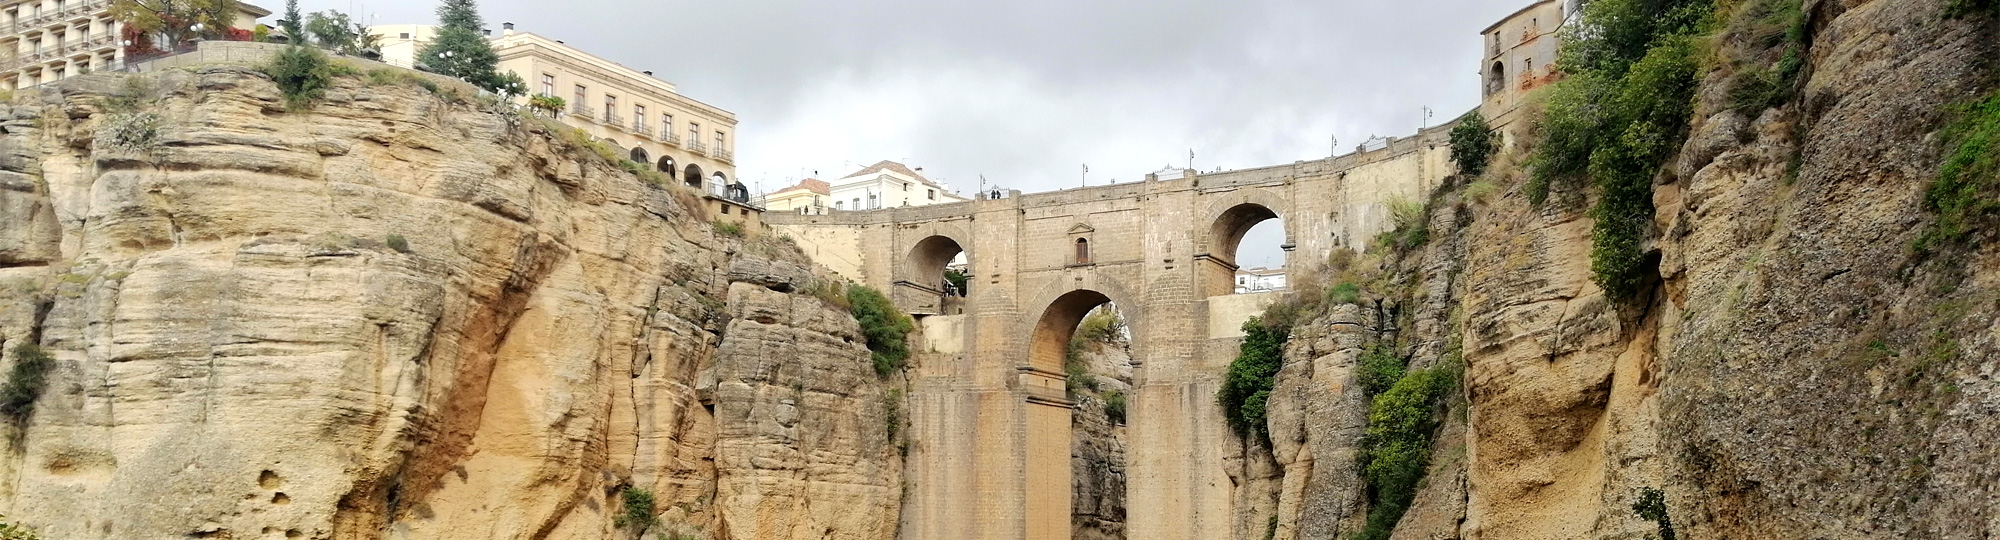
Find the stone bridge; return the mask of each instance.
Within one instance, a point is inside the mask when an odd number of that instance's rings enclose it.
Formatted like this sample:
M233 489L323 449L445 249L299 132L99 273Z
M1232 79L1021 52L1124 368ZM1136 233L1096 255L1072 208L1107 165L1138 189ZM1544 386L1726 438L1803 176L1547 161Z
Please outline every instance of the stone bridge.
M1385 202L1397 196L1419 202L1452 171L1446 145L1447 124L1390 143L1387 148L1280 166L1212 173L1180 172L1180 177L1035 194L1008 193L1003 197L955 204L814 216L767 215L775 231L792 236L822 265L884 291L921 322L927 353L912 369L904 539L1068 540L1071 533L1071 402L1065 391L1064 348L1083 316L1097 306L1113 302L1130 324L1134 381L1127 412L1127 538L1152 540L1231 539L1234 488L1227 464L1242 448L1224 421L1213 397L1241 339L1240 323L1269 303L1272 294L1233 295L1237 244L1251 227L1267 219L1282 219L1292 268L1321 261L1329 250L1343 245L1361 249L1390 223ZM939 289L945 265L961 252L967 255L970 293L964 298L945 297Z

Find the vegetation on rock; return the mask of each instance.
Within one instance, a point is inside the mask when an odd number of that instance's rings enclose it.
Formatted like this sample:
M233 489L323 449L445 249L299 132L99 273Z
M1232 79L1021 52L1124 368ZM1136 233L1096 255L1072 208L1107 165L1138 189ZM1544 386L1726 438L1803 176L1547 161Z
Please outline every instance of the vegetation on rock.
M1532 175L1527 189L1532 203L1540 205L1554 188L1578 186L1588 179L1600 193L1590 215L1594 221L1591 258L1594 280L1612 299L1629 299L1636 295L1653 266L1644 252L1644 242L1652 221L1652 183L1686 137L1693 108L1697 69L1695 40L1710 19L1714 4L1704 0L1599 0L1586 3L1579 21L1565 30L1564 44L1558 66L1569 77L1551 87L1546 113L1539 126L1542 138L1531 161Z
M1242 326L1245 335L1239 349L1239 355L1230 365L1217 398L1229 425L1239 436L1248 437L1254 435L1267 442L1269 438L1266 403L1275 384L1276 376L1283 364L1282 348L1290 332L1289 321L1267 321L1265 316L1253 317Z
M623 511L614 518L614 524L621 528L628 528L641 531L658 524L656 501L653 493L645 489L628 486L622 491Z
M32 414L35 403L46 389L48 373L55 367L54 359L36 344L24 340L14 347L14 364L5 385L0 387L0 414L17 424L24 421Z
M1664 492L1658 488L1646 487L1640 490L1639 495L1631 507L1634 512L1642 518L1656 523L1658 532L1657 540L1676 540L1676 534L1667 512Z
M326 90L331 87L335 77L349 73L349 68L334 63L322 52L314 47L294 46L287 47L274 57L263 70L279 87L288 110L305 111L325 96Z
M1730 109L1752 117L1765 109L1788 103L1796 96L1804 66L1805 48L1808 44L1801 0L1749 0L1738 5L1723 35L1725 64L1734 74L1725 87L1729 89Z
M24 525L18 524L6 519L4 515L0 515L0 540L41 540L42 537L32 529Z
M1467 177L1477 177L1483 174L1498 149L1498 137L1486 120L1478 111L1473 111L1462 118L1449 134L1451 158L1458 168L1460 174Z
M315 12L307 16L304 26L305 31L318 46L346 55L361 56L364 51L378 47L380 37L369 31L367 25L352 20L348 14L335 10L331 10L324 12Z
M1938 217L1915 241L1915 248L1921 252L1966 242L1974 231L1992 227L1995 215L2000 215L2000 90L1978 100L1956 107L1953 113L1956 118L1943 131L1946 159L1936 180L1925 195L1924 206Z
M864 285L849 284L845 296L849 304L850 312L858 321L871 353L873 364L878 375L887 376L905 368L909 354L907 334L916 328L909 316L899 311L888 298L879 291Z
M1459 376L1457 364L1407 372L1385 391L1374 396L1370 402L1367 427L1360 459L1363 476L1369 488L1370 508L1365 527L1355 538L1361 540L1386 540L1408 508L1428 470L1431 448L1440 415L1437 410L1447 396L1458 387Z

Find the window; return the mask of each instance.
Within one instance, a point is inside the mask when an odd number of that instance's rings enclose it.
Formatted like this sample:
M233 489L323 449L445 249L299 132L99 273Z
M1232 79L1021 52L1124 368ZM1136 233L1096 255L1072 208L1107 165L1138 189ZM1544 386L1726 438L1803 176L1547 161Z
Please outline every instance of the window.
M862 210L861 201L859 198L854 198L852 201L852 208L856 210Z
M634 106L633 123L635 128L644 126L647 119L646 108L643 104L635 104Z
M605 98L604 118L607 122L616 120L618 118L617 111L617 97L606 93Z
M671 114L663 114L661 122L662 134L666 136L672 136L674 128L674 116Z
M867 195L868 199L868 209L874 209L879 208L879 197L875 194L871 193Z
M935 189L927 189L927 195L928 199L933 201L937 200L937 195Z
M406 40L411 39L411 34L407 32L399 33L399 39L403 39Z
M725 133L719 130L715 132L714 143L714 148L717 150L726 150L725 139Z
M834 207L837 210L845 210L844 204L845 206L845 201L836 201Z
M1078 238L1075 244L1075 264L1091 264L1091 257L1088 239Z
M572 102L577 111L587 112L587 86L580 84L576 84L574 90L574 98Z
M726 215L730 215L730 205L725 204L721 206L722 208L722 214Z
M700 142L700 125L695 122L690 122L689 127L689 136L688 140L690 144L699 146Z
M910 184L906 182L901 184L903 191L908 192L910 187Z
M554 95L556 80L555 76L551 74L542 74L542 96L553 97Z

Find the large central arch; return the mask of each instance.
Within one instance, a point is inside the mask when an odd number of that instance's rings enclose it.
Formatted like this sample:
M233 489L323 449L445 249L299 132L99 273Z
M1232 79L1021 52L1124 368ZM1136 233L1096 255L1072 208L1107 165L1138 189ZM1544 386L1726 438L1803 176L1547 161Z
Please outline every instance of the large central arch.
M1043 309L1035 325L1029 346L1029 356L1022 383L1028 394L1025 415L1026 419L1025 538L1029 540L1065 540L1071 538L1071 520L1073 489L1071 484L1072 402L1068 399L1064 367L1068 345L1080 322L1094 309L1113 302L1110 297L1095 290L1078 289L1062 294Z

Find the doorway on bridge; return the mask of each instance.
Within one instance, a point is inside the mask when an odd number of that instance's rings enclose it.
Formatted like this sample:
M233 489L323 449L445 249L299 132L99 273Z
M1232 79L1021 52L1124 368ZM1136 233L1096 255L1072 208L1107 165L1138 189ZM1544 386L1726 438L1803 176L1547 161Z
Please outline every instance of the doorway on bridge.
M1104 294L1082 289L1061 296L1044 311L1032 339L1029 377L1045 381L1046 392L1029 393L1029 538L1124 538L1126 513L1126 404L1134 383L1131 356L1131 332L1124 314Z
M1210 229L1208 265L1203 277L1203 290L1208 297L1283 291L1287 289L1287 269L1290 246L1285 221L1268 207L1246 202L1233 208L1219 216Z

